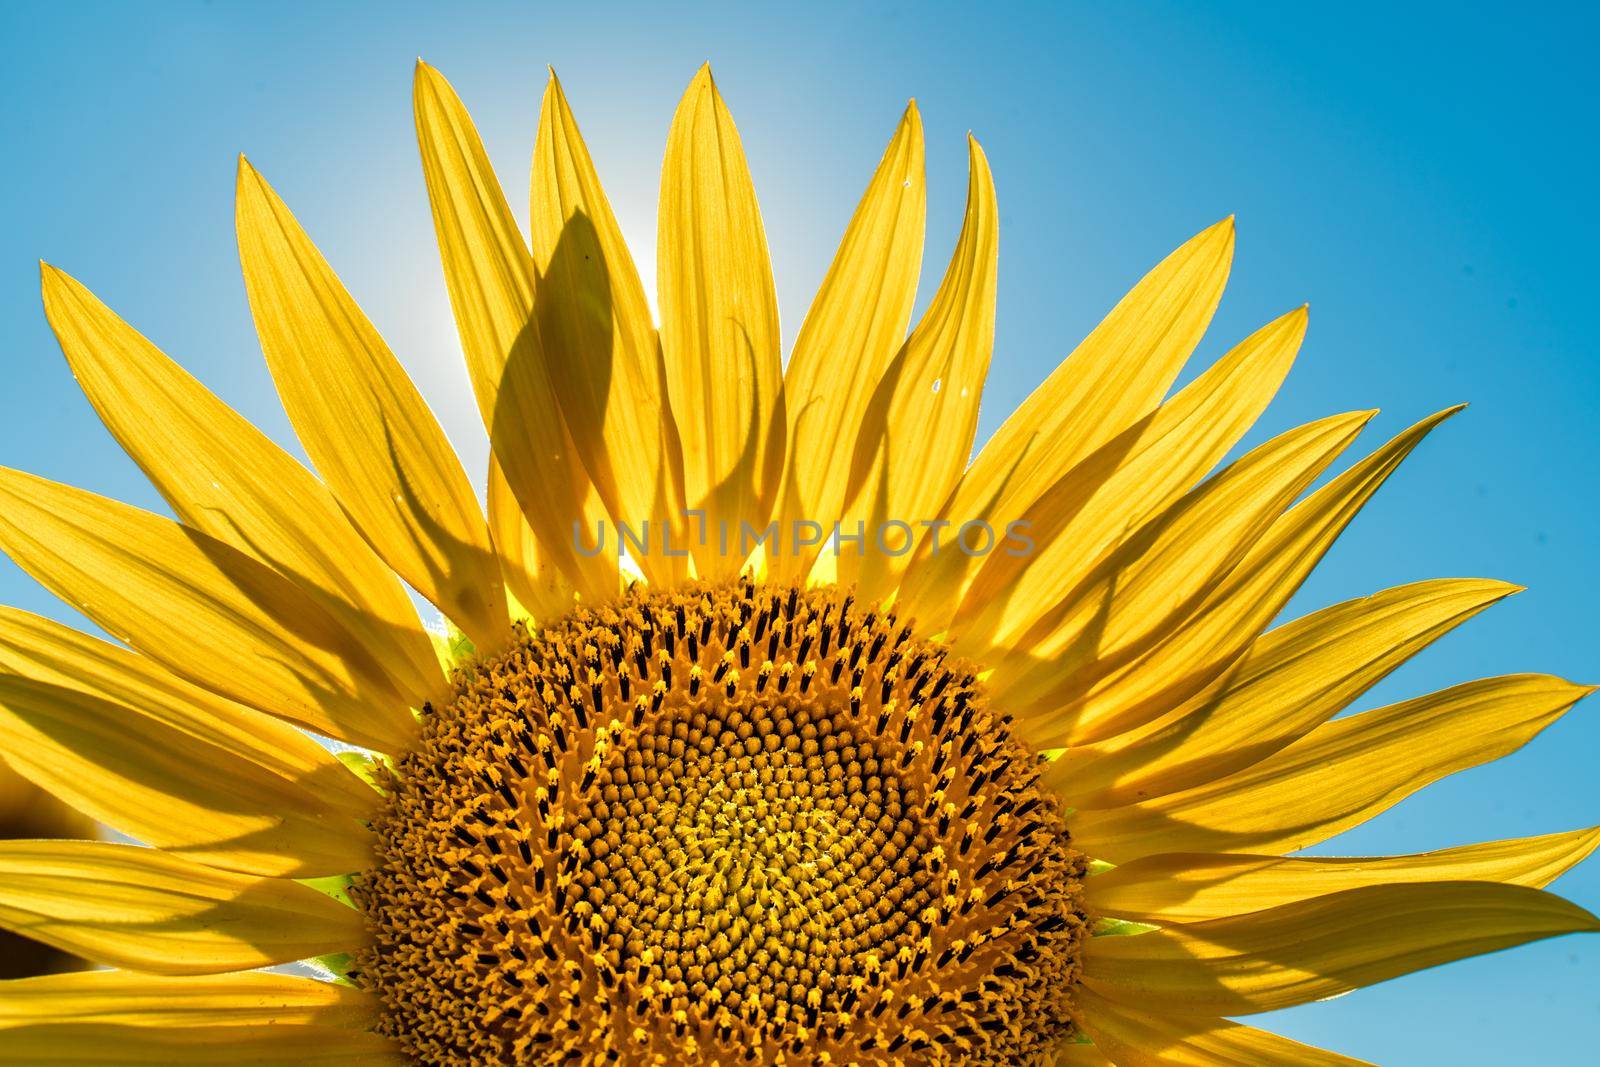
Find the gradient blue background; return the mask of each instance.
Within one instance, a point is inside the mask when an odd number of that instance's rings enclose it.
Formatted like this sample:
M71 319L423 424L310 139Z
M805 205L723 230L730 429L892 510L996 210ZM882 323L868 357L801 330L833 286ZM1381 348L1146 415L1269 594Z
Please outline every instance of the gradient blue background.
M981 432L986 435L1151 264L1195 231L1233 212L1241 229L1232 285L1200 357L1205 362L1266 320L1309 299L1313 323L1299 365L1253 440L1336 409L1382 407L1365 445L1459 399L1474 405L1425 444L1338 545L1295 604L1300 611L1409 580L1448 575L1496 575L1531 586L1394 676L1363 707L1490 673L1540 669L1600 681L1590 604L1597 585L1594 307L1595 17L1576 6L1350 6L1316 12L1248 6L815 6L805 13L738 5L667 14L634 7L235 4L6 5L0 16L3 169L0 173L0 461L158 509L160 503L78 395L37 305L39 257L74 274L280 441L291 437L252 336L232 238L234 156L244 150L291 204L416 377L474 471L487 456L446 303L416 156L409 100L414 56L442 68L473 110L513 202L525 219L528 158L546 62L559 70L641 265L654 268L655 196L661 148L675 100L698 64L709 57L742 130L775 256L785 335L790 338L907 96L917 96L926 122L931 191L926 300L954 241L965 187L963 133L975 130L994 164L1003 210L999 327ZM1454 965L1264 1020L1283 1032L1388 1064L1587 1064L1600 1041L1600 939L1566 939ZM1409 851L1600 823L1597 707L1583 705L1516 756L1440 784L1323 851ZM70 613L9 564L0 564L0 600L69 619ZM1559 882L1567 896L1600 909L1600 862Z

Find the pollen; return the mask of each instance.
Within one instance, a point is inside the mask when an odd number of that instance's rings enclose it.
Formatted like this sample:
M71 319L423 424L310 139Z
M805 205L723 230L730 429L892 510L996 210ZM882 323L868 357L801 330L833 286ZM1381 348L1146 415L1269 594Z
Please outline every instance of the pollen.
M419 1064L476 1067L507 1064L1034 1064L1073 1033L1071 994L1086 924L1080 896L1087 861L1071 847L1058 806L1037 784L1042 761L989 705L972 669L886 611L864 608L842 591L742 582L660 592L637 588L610 605L580 610L538 633L519 628L508 652L462 670L451 702L425 711L420 740L386 775L375 865L353 889L374 935L353 976L383 999L383 1027Z

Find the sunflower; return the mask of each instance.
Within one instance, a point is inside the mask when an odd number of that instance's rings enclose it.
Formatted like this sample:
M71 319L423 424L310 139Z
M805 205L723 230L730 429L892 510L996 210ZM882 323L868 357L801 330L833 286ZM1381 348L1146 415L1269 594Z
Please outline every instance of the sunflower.
M1374 816L1435 779L1515 751L1589 691L1546 675L1492 677L1356 715L1338 714L1402 661L1517 588L1487 579L1422 580L1271 625L1332 541L1448 410L1423 421L1313 489L1372 413L1333 414L1226 460L1288 372L1307 325L1303 307L1267 324L1169 397L1219 300L1234 249L1231 218L1204 230L1152 269L969 462L994 326L998 216L990 169L973 140L965 219L950 265L920 321L910 326L924 233L923 141L916 106L906 108L784 365L766 241L737 131L707 69L692 79L667 139L659 219L659 327L558 82L545 91L533 160L530 242L519 229L465 110L440 74L419 64L414 103L424 171L460 340L492 449L485 506L400 364L261 174L240 162L236 224L246 288L268 365L315 475L283 452L62 271L44 268L44 308L88 400L175 512L175 521L14 470L0 472L0 548L119 644L13 609L0 610L0 751L25 776L134 841L0 842L0 924L106 968L9 982L0 995L0 1062L118 1064L1324 1064L1356 1062L1231 1021L1600 922L1541 888L1597 847L1595 829L1374 859L1289 856Z

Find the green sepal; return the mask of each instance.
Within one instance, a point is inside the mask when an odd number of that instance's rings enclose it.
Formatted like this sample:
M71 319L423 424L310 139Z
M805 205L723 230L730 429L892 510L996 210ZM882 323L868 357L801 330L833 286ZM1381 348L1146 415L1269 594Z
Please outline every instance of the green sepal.
M352 908L357 908L356 903L348 893L354 876L347 874L301 879L295 880Z
M476 646L463 632L447 621L445 633L428 632L435 654L446 671L454 671L469 661L477 654Z
M386 756L359 749L349 748L335 752L336 758L358 777L378 792L384 792L379 773L379 768L392 769L392 764Z
M356 988L356 983L348 976L355 963L354 955L347 953L333 953L305 961L306 965L320 974L320 976L331 982Z
M1156 925L1126 920L1102 918L1097 920L1091 936L1123 936L1143 934L1159 929Z

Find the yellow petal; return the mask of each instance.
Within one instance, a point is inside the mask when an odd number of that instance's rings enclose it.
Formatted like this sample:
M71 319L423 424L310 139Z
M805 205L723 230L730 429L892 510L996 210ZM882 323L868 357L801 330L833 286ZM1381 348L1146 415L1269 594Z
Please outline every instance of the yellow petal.
M1118 547L1070 594L1021 633L998 635L1013 650L996 664L992 685L997 698L1019 715L1030 739L1043 748L1065 740L1077 743L1096 741L1095 723L1079 724L1074 706L1061 703L1059 694L1079 691L1156 646L1191 616L1198 604L1225 580L1287 505L1353 440L1372 413L1338 415L1289 431L1252 450L1167 509ZM971 652L963 641L958 635L956 649Z
M1112 1063L1095 1045L1084 1042L1067 1042L1054 1050L1047 1061L1052 1067L1111 1067Z
M8 1039L16 1028L47 1023L113 1025L131 1028L214 1027L275 1023L282 1027L313 1026L364 1029L378 1021L379 1003L374 996L349 985L262 971L176 977L110 970L100 970L52 975L0 982L0 1027Z
M678 433L665 393L660 346L640 279L559 82L552 73L544 98L533 162L531 209L533 254L540 275L535 307L551 377L576 448L610 513L649 543L648 551L634 554L651 582L668 583L687 576L687 560L667 553L660 530L671 529L674 552L689 548L679 472L682 462Z
M969 189L962 231L941 285L918 324L878 383L856 435L843 525L849 533L865 523L865 554L842 545L837 568L842 580L856 580L863 601L887 597L910 557L895 541L896 533L885 534L884 551L878 551L878 532L890 522L908 523L919 536L948 496L966 466L975 436L979 402L992 353L997 279L999 213L992 176L981 146L969 136ZM808 457L800 454L794 462L804 464Z
M1305 334L1307 315L1303 307L1273 321L1248 338L1176 396L1083 461L1029 506L1022 517L1036 550L1028 554L990 553L969 590L953 624L968 642L993 641L997 631L1019 632L1065 596L1122 540L1194 487L1232 448L1265 409L1288 372Z
M148 843L213 866L262 875L322 876L359 870L370 864L367 830L357 821L373 809L378 795L348 772L328 751L297 730L189 685L136 654L15 609L0 608L0 749L13 769L101 822Z
M789 419L789 445L782 521L812 520L830 527L843 514L858 433L871 412L875 391L905 339L915 297L923 247L926 198L922 125L914 101L906 110L848 226L828 272L801 327L783 379ZM775 574L790 578L801 576L816 550L804 555L785 553L774 558Z
M1007 420L984 447L956 489L943 516L957 522L986 520L998 530L1023 516L1024 511L1076 465L1156 408L1203 334L1220 299L1232 258L1234 231L1231 217L1192 238L1143 278L1081 344ZM930 554L930 541L923 542L900 595L907 612L918 617L931 632L945 627L974 569L974 560L960 553Z
M246 287L262 347L295 431L353 523L383 560L486 651L505 641L507 616L504 593L482 512L472 486L437 421L393 354L278 196L244 158L240 159L236 200L236 227Z
M404 697L362 644L304 590L258 561L209 536L127 505L16 471L0 467L0 548L45 586L111 633L181 676L205 688L338 739L387 750L402 748L415 728Z
M0 926L99 963L153 973L179 975L245 970L359 948L367 936L360 912L295 881L248 876L197 865L150 848L91 841L0 841Z
M1090 878L1086 883L1086 904L1095 914L1156 923L1187 923L1243 914L1362 886L1440 881L1477 881L1543 887L1591 854L1600 843L1600 829L1590 829L1464 846L1417 855L1384 857L1282 858L1273 856L1179 853L1144 857Z
M1591 690L1544 675L1513 675L1471 682L1399 704L1326 723L1275 754L1246 769L1210 783L1133 806L1073 813L1071 824L1075 844L1096 857L1116 863L1159 852L1287 852L1306 848L1363 822L1439 778L1514 752Z
M45 310L78 382L106 425L185 524L258 559L298 585L373 655L412 706L438 696L446 686L428 639L403 588L351 526L328 490L306 469L208 391L66 274L47 266L43 268Z
M146 1027L96 1023L40 1024L9 1030L0 1049L0 1063L42 1067L59 1064L74 1067L212 1067L223 1063L233 1067L408 1067L413 1062L385 1038L372 1032L315 1025L284 1025L268 1022L235 1026L197 1027Z
M1167 1013L1215 1016L1262 1012L1328 998L1425 968L1562 934L1600 930L1600 921L1576 905L1534 888L1479 882L1441 882L1352 889L1260 912L1130 936L1092 938L1085 952L1083 981L1096 994L1159 1016Z
M572 610L575 600L575 591L571 583L541 548L498 464L491 456L487 495L488 516L492 537L509 593L518 608L536 620L547 621L559 618Z
M575 549L573 525L578 522L593 531L599 500L564 424L535 319L535 267L468 113L440 73L419 61L414 86L414 105L418 138L446 282L479 409L501 467L544 553L587 595L601 600L615 593L617 586L615 552L584 556Z
M1120 1067L1288 1067L1371 1067L1360 1061L1224 1019L1142 1013L1136 1005L1129 1007L1107 1001L1082 987L1074 992L1074 1001L1082 1013L1082 1026Z
M1462 409L1456 406L1417 423L1278 518L1227 577L1172 636L1144 656L1093 685L1086 693L1070 694L1057 690L1054 697L1069 704L1082 736L1104 737L1146 723L1215 681L1283 607L1349 523L1394 470L1434 427Z
M765 235L738 133L706 67L702 67L688 88L674 117L664 159L658 225L658 275L661 339L670 400L683 440L685 492L689 507L706 511L706 543L693 546L701 576L726 579L739 571L744 556L737 549L741 523L764 529L781 477L786 435L777 308ZM721 523L728 523L731 552L720 551Z
M1042 781L1077 809L1114 807L1200 785L1253 764L1284 747L1327 720L1428 644L1518 588L1499 581L1463 579L1420 582L1338 604L1277 628L1258 639L1218 683L1147 728L1097 743L1069 749L1045 768Z

